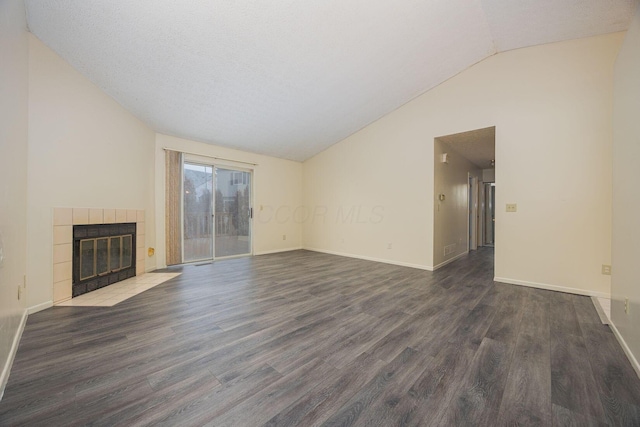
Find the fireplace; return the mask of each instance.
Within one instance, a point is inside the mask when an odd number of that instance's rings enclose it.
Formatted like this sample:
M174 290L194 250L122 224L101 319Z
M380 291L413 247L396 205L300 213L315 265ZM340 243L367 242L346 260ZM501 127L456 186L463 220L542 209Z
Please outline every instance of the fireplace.
M136 275L136 222L130 223L79 225L73 225L73 255L72 298L126 279Z

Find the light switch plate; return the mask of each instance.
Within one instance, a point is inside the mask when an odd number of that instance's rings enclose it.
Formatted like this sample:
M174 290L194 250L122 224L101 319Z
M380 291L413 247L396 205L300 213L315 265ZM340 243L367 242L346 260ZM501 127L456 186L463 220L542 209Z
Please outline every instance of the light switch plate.
M517 212L517 204L513 203L510 203L506 204L506 212Z

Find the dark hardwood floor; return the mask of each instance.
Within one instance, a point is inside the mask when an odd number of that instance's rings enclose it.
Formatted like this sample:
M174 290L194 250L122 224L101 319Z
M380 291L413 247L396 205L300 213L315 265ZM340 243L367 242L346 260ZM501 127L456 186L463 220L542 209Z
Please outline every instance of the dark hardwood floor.
M608 326L602 324L589 298L492 282L494 253L487 247L432 273L419 270L304 251L222 261L206 265L184 267L182 275L113 307L55 307L29 317L0 409L0 426L149 425L188 426L436 425L640 426L640 382Z

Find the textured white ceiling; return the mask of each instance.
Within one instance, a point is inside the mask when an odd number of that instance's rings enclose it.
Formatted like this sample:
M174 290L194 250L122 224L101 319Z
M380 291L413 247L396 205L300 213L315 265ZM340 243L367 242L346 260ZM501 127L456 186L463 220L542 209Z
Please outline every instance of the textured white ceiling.
M627 29L631 17L635 8L635 0L482 0L482 6L487 18L497 51L503 51L535 45L590 36Z
M477 62L497 52L515 48L623 30L628 26L635 0L405 0L392 2L384 0L266 1L176 0L26 0L29 30L113 98L159 133L163 133L293 160L305 160Z

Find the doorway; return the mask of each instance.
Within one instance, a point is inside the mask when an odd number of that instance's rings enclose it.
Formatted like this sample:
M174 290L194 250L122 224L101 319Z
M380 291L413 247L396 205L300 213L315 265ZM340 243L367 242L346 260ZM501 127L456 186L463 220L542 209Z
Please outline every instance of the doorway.
M493 189L488 190L485 184L495 182L495 151L496 127L488 127L434 138L434 179L433 268L437 269L472 251L476 250L486 245L490 246L494 244L494 218L495 194ZM491 220L491 227L486 226L487 220Z
M251 171L185 161L183 165L183 190L182 211L183 233L183 262L195 262L235 256L251 255L252 251L251 237L252 225L252 175Z

